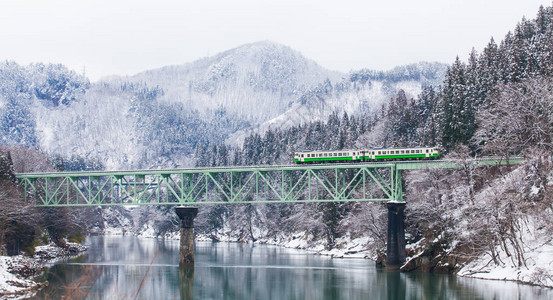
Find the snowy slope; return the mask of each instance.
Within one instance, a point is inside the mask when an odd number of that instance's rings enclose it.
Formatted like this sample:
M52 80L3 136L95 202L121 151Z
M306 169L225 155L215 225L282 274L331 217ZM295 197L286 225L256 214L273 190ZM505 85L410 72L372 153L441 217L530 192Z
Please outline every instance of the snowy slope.
M352 72L337 82L326 80L294 101L284 113L261 124L235 133L226 142L230 144L240 146L245 137L255 132L263 133L270 129L285 128L314 121L326 121L329 115L335 112L339 114L346 112L350 115L362 112L376 112L393 96L401 90L405 91L407 98L416 98L421 91L423 86L437 86L442 83L447 65L439 63L420 62L421 63L398 67L386 72L381 71L363 70Z
M340 73L326 70L297 52L288 47L268 41L263 41L241 46L224 52L217 55L179 66L169 66L144 72L131 77L123 78L114 77L107 80L111 82L143 82L151 86L160 86L165 92L162 99L166 101L184 103L187 107L201 111L223 107L230 113L237 115L255 123L267 120L284 112L289 104L327 78L333 81L340 78Z

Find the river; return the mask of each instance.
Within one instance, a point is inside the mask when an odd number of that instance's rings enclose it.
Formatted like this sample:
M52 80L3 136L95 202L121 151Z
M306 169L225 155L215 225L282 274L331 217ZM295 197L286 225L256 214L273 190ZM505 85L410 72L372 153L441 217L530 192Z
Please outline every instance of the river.
M403 273L375 268L374 262L364 259L340 259L317 255L301 250L283 248L279 246L232 243L197 242L195 251L196 261L194 269L183 269L178 266L179 245L177 241L154 239L144 239L126 236L95 236L87 238L88 251L81 256L52 265L45 277L50 284L37 295L37 299L243 299L441 299L553 299L553 290L519 284L512 282L472 279L446 275L419 273Z

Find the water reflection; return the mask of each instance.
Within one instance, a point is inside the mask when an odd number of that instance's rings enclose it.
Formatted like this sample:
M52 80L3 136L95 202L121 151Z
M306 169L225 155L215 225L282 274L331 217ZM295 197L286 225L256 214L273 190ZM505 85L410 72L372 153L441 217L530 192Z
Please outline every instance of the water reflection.
M512 282L477 280L444 275L390 272L377 269L371 261L360 259L332 259L328 257L315 255L302 251L262 245L200 242L196 244L196 264L194 269L178 267L179 242L127 237L92 237L88 240L89 250L85 255L62 264L52 266L48 276L49 286L36 298L107 299L422 299L553 299L552 290L516 284Z
M194 299L193 294L194 296L194 273L195 271L193 267L186 266L182 267L183 266L179 267L180 294L180 298L183 299Z

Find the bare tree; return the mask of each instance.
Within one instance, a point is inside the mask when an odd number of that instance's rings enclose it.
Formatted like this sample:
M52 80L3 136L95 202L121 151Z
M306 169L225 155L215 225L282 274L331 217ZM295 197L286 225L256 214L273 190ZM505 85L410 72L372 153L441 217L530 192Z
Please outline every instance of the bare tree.
M519 154L531 148L536 148L551 151L553 150L553 80L546 78L533 78L520 83L513 83L501 86L498 91L490 95L488 105L480 109L476 116L479 128L472 140L484 152L507 156L514 154Z

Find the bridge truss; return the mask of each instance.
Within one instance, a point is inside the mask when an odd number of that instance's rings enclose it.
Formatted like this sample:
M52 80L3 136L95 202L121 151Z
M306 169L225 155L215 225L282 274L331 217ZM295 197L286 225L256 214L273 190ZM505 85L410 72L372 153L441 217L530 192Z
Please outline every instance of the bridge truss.
M189 205L247 203L279 203L369 201L392 201L403 202L401 174L403 170L442 168L462 168L464 163L449 161L419 161L415 162L404 162L347 164L236 167L102 172L84 172L36 173L16 174L24 188L26 201L38 206L52 207L59 206L159 205ZM473 161L481 165L516 163L523 159L506 161L498 159Z

